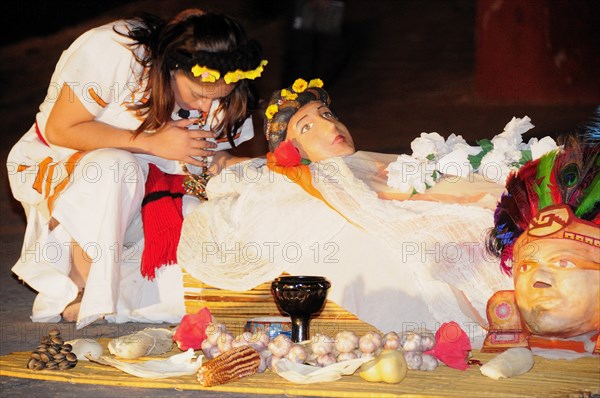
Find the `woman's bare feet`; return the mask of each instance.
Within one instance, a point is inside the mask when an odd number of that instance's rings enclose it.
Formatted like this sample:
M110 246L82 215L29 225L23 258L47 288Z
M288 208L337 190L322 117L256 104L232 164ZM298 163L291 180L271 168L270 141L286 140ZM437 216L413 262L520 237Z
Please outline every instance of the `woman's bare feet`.
M80 291L75 299L69 304L65 308L62 314L63 321L68 322L73 322L77 321L83 295L83 291Z

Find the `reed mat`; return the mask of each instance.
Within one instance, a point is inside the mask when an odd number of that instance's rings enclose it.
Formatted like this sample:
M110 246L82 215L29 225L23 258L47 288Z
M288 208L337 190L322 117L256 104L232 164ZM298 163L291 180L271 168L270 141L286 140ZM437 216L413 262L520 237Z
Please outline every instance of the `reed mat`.
M600 394L600 357L581 358L576 360L550 360L535 356L535 365L530 372L514 378L495 381L484 376L479 371L479 367L474 365L464 372L441 365L433 372L420 371L410 371L404 381L398 384L372 383L364 381L358 375L346 376L335 382L302 385L291 383L269 371L222 385L208 388L201 386L196 380L195 375L163 379L144 379L129 375L115 368L85 361L80 361L75 368L67 371L32 371L25 367L31 352L16 352L0 357L0 376L86 384L169 389L176 390L208 390L233 393L256 394L272 394L292 396L296 395L330 397L491 397L495 398L532 396L545 397L589 397L595 394ZM473 358L478 359L485 363L496 355L473 351ZM167 356L181 352L176 347ZM108 339L99 339L106 348Z

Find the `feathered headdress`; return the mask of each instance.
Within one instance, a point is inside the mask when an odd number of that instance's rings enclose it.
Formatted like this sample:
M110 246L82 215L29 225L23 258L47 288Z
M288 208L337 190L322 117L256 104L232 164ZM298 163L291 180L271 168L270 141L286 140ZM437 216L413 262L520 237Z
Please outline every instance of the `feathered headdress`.
M543 210L553 206L565 205L570 208L575 217L600 228L600 133L600 107L597 118L581 135L569 137L559 149L549 152L538 159L527 163L517 172L509 175L506 185L506 193L501 197L494 215L494 225L487 238L488 250L499 257L502 270L510 276L512 272L513 247L517 239L531 227L531 223Z

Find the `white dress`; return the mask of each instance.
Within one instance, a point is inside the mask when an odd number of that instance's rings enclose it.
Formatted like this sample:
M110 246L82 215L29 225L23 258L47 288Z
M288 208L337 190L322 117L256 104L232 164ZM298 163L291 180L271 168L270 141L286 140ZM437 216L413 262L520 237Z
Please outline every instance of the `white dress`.
M28 218L21 257L11 270L38 293L33 306L32 320L42 322L57 322L66 305L76 298L78 289L68 276L71 268L70 249L73 241L77 242L93 260L76 326L80 328L103 316L110 321L179 322L184 313L181 273L179 266L163 266L158 270L156 279L150 281L142 277L139 268L144 243L140 208L149 164L153 163L166 173L182 174L180 163L146 155L139 155L116 149L100 149L83 154L69 148L46 144L44 133L47 120L61 88L67 84L96 120L119 128L135 130L143 120L126 106L143 100L145 82L141 80L143 69L126 45L130 40L113 32L113 25L121 32L126 31L126 21L117 21L91 30L81 35L61 56L53 73L46 97L36 116L36 122L12 148L7 161L9 180L14 197L22 203ZM252 123L248 118L236 135L235 142L239 144L253 137ZM184 214L198 202L195 198L184 196ZM205 128L211 128L218 103L215 99ZM47 226L51 216L61 224L50 232ZM230 149L229 142L219 140L217 150ZM188 165L192 172L199 171Z
M266 168L264 159L255 159L224 171L208 183L209 202L197 207L185 218L178 250L178 263L191 275L209 285L224 289L243 291L273 279L284 272L294 275L323 275L332 282L328 298L363 320L384 331L403 331L424 328L436 331L443 322L456 321L472 338L475 346L481 343L485 335L487 299L498 290L512 288L512 280L500 272L497 259L486 256L484 238L486 229L493 225L493 205L504 187L492 183L480 184L476 181L459 181L437 184L433 195L454 197L457 203L470 196L478 199L468 204L444 203L431 200L381 200L377 187L381 185L381 172L390 160L379 154L359 152L345 158L334 158L310 165L313 185L328 203L307 194L297 183Z

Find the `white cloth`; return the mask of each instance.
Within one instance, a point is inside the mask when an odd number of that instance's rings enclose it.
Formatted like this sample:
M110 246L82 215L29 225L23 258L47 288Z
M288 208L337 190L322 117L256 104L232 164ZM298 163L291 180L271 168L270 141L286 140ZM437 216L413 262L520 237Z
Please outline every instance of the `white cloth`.
M42 322L57 322L63 310L77 295L77 287L68 277L71 267L70 248L73 241L77 242L93 260L77 323L78 329L103 316L110 321L179 322L184 313L181 269L176 266L161 267L153 281L144 280L139 271L140 260L144 245L140 210L149 161L167 173L182 174L179 162L113 149L102 149L85 153L71 175L67 175L69 157L77 152L73 149L45 144L38 138L34 124L15 145L8 156L7 165L10 184L14 197L22 203L28 218L21 257L12 269L15 274L38 292L32 311L32 320ZM120 128L132 130L138 127L142 120L135 112L128 111L127 105L143 101L145 82L141 77L143 69L127 46L130 41L113 30L126 31L125 22L119 21L90 30L79 37L60 57L50 83L46 97L35 117L41 134L45 140L45 126L61 88L67 83L82 104L95 116L95 120ZM253 137L252 122L248 119L237 133L234 142L239 144ZM51 232L47 228L51 216L61 224ZM184 211L198 200L187 196L184 200ZM219 104L216 99L211 106L210 121L215 119L214 111ZM218 150L231 148L230 143L218 142ZM48 204L50 199L55 200L52 215ZM69 184L57 195L62 181ZM197 173L197 169L189 166L190 171ZM37 180L39 190L34 189Z
M487 300L495 291L512 288L512 281L499 271L498 261L485 255L484 236L486 229L493 225L493 212L476 203L470 206L419 200L382 200L371 187L378 184L371 179L368 185L356 175L376 177L385 161L376 161L376 154L360 153L311 164L312 182L335 211L322 201L306 194L300 186L281 175L269 171L263 159L255 159L224 171L208 183L209 201L195 209L184 221L178 253L178 263L194 277L218 288L243 291L275 278L285 271L294 275L323 275L333 282L328 297L363 320L385 331L401 331L424 327L435 331L442 322L456 321L479 345L486 334L479 326L484 325ZM491 187L490 192L502 192Z

